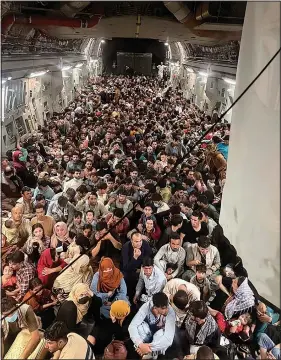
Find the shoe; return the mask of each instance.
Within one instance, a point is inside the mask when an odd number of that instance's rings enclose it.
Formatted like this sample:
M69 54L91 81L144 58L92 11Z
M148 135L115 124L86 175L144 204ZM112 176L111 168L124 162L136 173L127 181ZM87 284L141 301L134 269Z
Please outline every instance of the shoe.
M142 356L142 360L148 360L152 359L153 360L157 360L158 358L158 354L156 353L152 354L154 353L149 353L147 354Z

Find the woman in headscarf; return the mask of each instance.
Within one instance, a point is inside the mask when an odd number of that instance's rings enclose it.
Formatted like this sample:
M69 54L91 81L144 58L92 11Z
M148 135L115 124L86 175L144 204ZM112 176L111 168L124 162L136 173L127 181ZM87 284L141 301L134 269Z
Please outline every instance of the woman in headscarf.
M79 283L74 285L66 301L64 301L59 309L57 316L56 321L61 321L65 323L70 332L77 332L77 325L81 323L84 317L87 313L90 306L92 297L93 297L93 293L87 284Z
M42 252L37 267L38 277L47 288L51 289L53 285L55 279L58 275L58 274L67 264L61 259L59 257L56 251L56 249L47 249Z
M51 238L51 243L50 247L52 248L56 248L62 246L63 246L64 249L63 250L65 251L72 241L70 237L69 238L69 233L68 228L66 223L62 222L57 222L54 227L54 233Z
M95 350L95 354L103 354L105 348L113 339L119 341L123 341L126 345L126 343L130 338L128 330L129 325L134 315L131 313L130 306L127 301L121 300L116 300L110 307L110 319L105 319L97 326L95 326L93 330L87 339L91 344L95 345L94 352Z
M91 285L91 289L95 295L101 298L103 304L100 310L102 317L109 318L110 316L110 307L114 301L119 300L123 300L128 302L127 295L127 287L122 274L120 270L114 266L113 261L109 258L105 257L101 259L98 272L96 272L93 278Z
M87 255L83 255L76 260L76 257L72 260L73 264L71 262L67 269L61 274L57 277L54 283L53 289L56 294L58 291L62 291L66 294L69 294L75 285L81 283L86 284L90 286L93 276L93 270L89 264L90 260Z

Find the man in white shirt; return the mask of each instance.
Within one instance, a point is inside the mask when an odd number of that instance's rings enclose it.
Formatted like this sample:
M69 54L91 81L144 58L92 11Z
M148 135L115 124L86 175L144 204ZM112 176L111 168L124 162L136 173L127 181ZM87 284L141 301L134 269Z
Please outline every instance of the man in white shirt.
M79 170L75 170L72 179L66 182L65 182L63 190L65 192L70 188L77 190L77 189L81 184L82 186L83 180L81 178L81 171Z

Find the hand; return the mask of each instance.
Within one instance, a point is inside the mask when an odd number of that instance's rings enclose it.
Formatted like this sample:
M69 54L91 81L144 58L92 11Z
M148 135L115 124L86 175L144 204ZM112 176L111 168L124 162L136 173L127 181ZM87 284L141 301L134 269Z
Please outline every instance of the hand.
M108 297L111 297L113 295L114 291L109 291L108 293Z
M172 279L172 275L170 275L166 273L165 272L165 276L167 280L168 280Z
M237 326L232 326L234 327L231 327L229 331L231 332L229 333L235 333L237 330Z
M274 360L277 358L270 352L268 352L267 355L267 359L271 359Z
M55 299L51 304L54 306L55 305L58 303L58 299Z
M137 302L139 297L136 295L135 295L133 299L133 303L136 304L137 304Z
M133 256L135 260L137 260L141 254L141 250L136 248L134 248L134 252Z
M115 200L114 196L113 198L112 196L110 199L109 197L108 204L112 204Z
M263 323L271 323L272 319L269 315L265 314L260 314L262 315L258 315L258 319Z
M138 346L138 347L136 351L137 351L138 354L142 356L144 355L152 352L151 349L151 348L150 344L142 343Z
M104 304L106 306L111 306L112 303L107 301L105 301Z
M142 239L146 241L149 241L149 238L147 236L143 235L142 234Z
M45 276L49 275L49 274L53 273L53 269L49 268L47 268L45 267L42 272L42 275Z
M201 261L199 260L195 260L193 261L194 265L198 265L201 264Z

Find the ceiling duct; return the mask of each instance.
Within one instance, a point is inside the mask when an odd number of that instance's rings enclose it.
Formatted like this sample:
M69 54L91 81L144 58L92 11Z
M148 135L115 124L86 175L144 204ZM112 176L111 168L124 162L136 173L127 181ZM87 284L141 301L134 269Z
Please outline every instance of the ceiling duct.
M241 31L231 32L230 31L226 32L219 31L213 30L198 30L194 28L204 23L204 21L198 21L196 18L196 14L187 7L183 2L177 1L164 1L164 4L169 11L175 16L178 21L182 23L186 27L195 35L199 37L212 38L212 39L228 41L233 40L237 40L241 38Z
M11 14L4 17L1 22L2 27L1 28L3 34L9 26L13 24L30 25L34 27L55 26L61 27L84 28L91 28L98 24L102 16L94 16L88 20L75 19L62 17L55 17L53 18L36 15L32 16Z
M64 4L60 7L60 11L66 16L72 18L78 13L80 12L87 7L90 3L90 1L71 1L73 2L62 3Z

